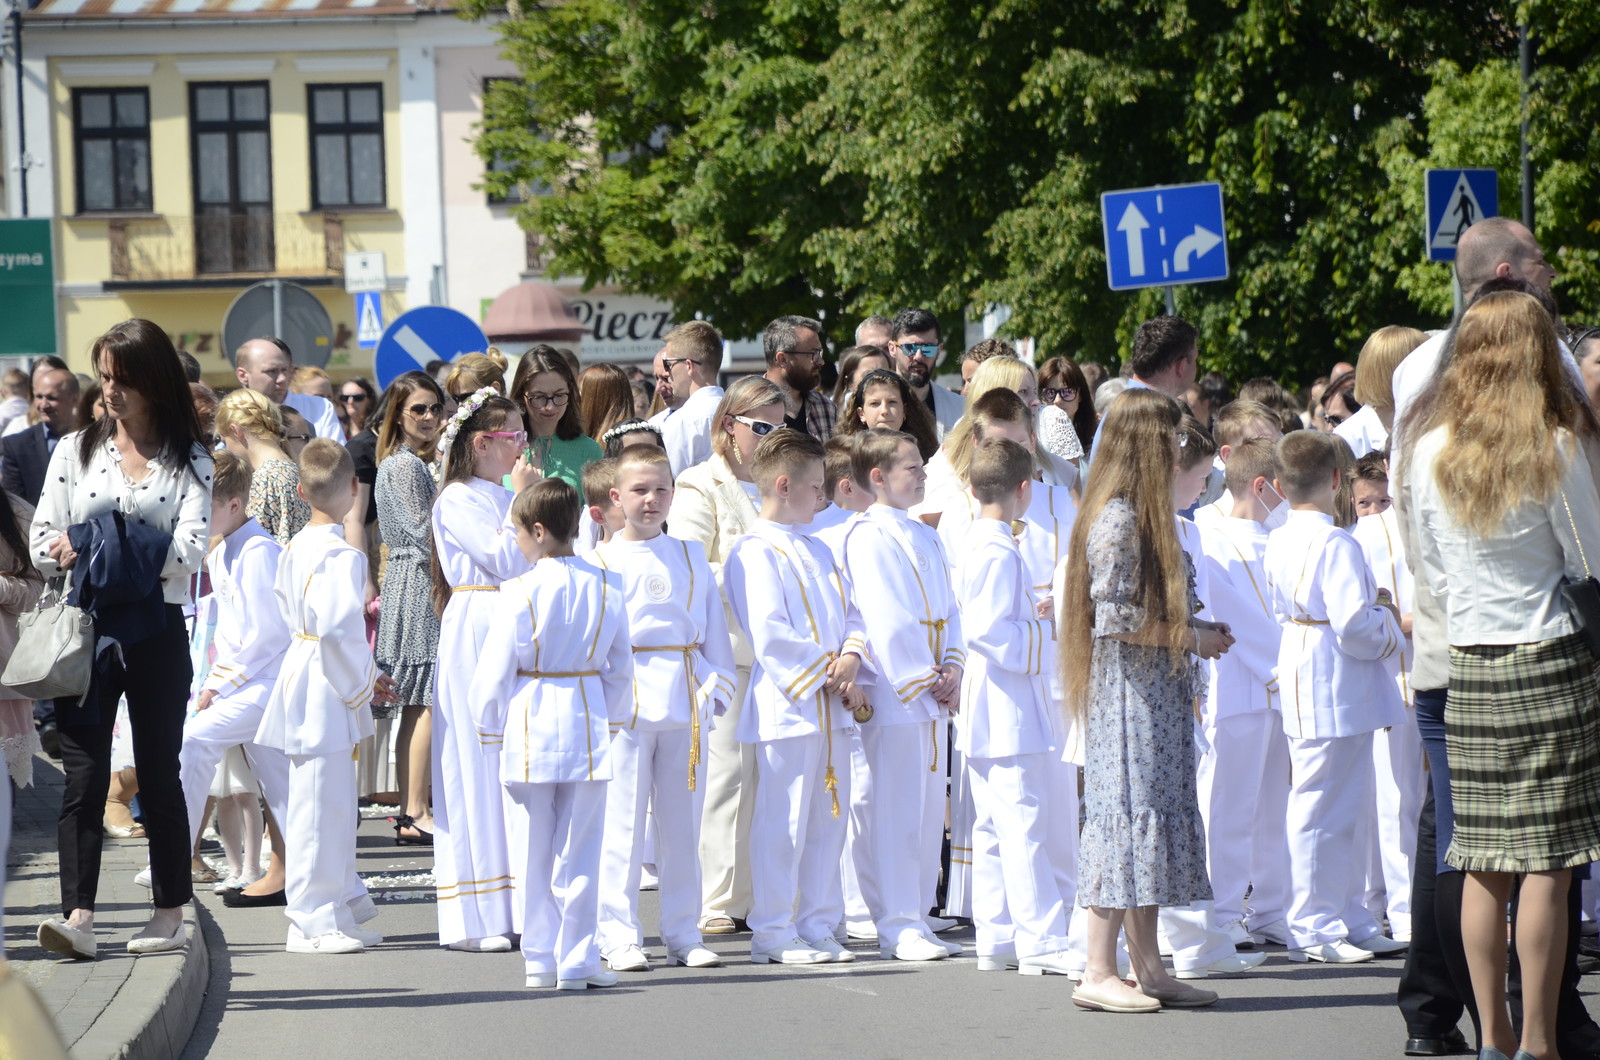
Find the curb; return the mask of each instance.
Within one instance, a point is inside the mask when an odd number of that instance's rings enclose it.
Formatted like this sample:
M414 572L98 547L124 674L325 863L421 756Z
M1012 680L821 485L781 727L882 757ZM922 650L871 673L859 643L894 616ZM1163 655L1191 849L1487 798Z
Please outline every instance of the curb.
M192 900L184 919L190 938L185 948L167 959L162 954L134 958L131 972L90 1028L71 1048L75 1060L171 1060L181 1054L197 1022L209 978L209 957L196 902Z

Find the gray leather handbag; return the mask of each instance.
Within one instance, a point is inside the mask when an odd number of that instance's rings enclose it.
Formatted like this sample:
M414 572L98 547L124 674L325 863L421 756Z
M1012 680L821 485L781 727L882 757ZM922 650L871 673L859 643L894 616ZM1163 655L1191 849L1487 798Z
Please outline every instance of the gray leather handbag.
M65 578L57 578L48 584L36 607L18 617L19 639L0 681L20 696L37 700L84 696L88 692L93 670L95 637L93 619L84 611L67 603Z

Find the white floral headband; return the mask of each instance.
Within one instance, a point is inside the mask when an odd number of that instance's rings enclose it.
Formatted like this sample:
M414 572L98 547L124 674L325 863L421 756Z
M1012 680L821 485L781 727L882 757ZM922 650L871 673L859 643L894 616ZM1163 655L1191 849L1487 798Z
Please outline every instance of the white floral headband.
M445 425L439 447L439 457L434 467L435 478L441 480L448 461L449 452L463 425L484 403L490 396L498 396L499 392L492 387L485 386L481 388L460 404L456 412Z

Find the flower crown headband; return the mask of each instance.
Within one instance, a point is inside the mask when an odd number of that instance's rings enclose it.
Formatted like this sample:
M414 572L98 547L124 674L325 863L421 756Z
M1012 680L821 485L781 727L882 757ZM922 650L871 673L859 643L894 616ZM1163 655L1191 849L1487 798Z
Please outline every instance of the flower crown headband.
M457 410L444 427L439 447L439 457L435 466L435 477L441 479L448 461L449 453L463 425L485 402L490 396L499 396L499 392L492 387L485 386L479 389L458 406Z

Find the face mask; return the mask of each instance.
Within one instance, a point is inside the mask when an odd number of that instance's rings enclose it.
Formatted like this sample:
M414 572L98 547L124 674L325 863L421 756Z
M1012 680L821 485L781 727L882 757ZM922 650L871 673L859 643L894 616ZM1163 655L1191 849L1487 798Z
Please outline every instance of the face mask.
M1262 525L1269 531L1283 526L1287 523L1290 507L1286 500L1275 488L1268 484L1265 488L1278 498L1279 503L1268 514Z

